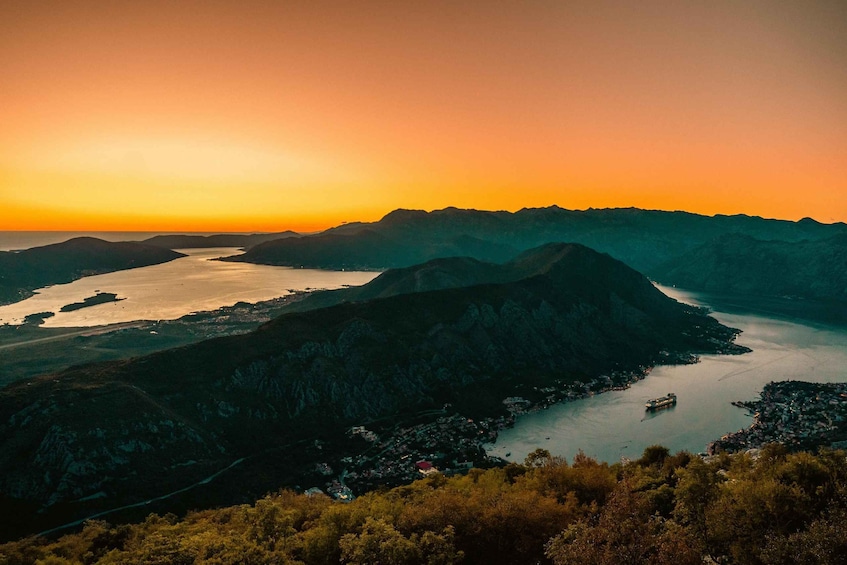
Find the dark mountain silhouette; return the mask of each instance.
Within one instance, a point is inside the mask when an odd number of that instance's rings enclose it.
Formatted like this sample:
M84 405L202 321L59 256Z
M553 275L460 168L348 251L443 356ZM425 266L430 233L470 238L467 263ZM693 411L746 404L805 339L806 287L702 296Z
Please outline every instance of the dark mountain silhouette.
M299 312L336 305L347 302L359 302L403 294L466 287L481 284L502 282L515 279L513 271L493 263L489 263L466 257L447 257L432 260L421 265L385 271L369 283L361 286L316 292L286 307L284 312Z
M288 230L283 232L255 234L220 234L204 236L196 235L161 235L152 237L141 242L145 244L170 249L208 248L221 247L234 247L249 248L258 244L273 240L294 237L300 237L300 233Z
M80 367L0 389L0 503L17 528L31 528L154 497L196 482L244 456L249 473L236 481L229 473L215 480L216 504L229 495L236 501L281 486L282 476L297 481L294 447L321 434L332 438L347 426L395 414L404 414L454 403L470 413L502 408L501 401L519 386L585 379L613 370L624 370L686 355L691 351L742 351L731 343L737 332L659 292L645 277L618 261L580 245L547 245L502 268L466 260L429 263L402 274L401 279L435 280L460 285L470 281L464 273L471 264L481 278L510 280L519 267L530 275L506 282L410 293L281 316L249 334L217 339L132 360ZM373 282L375 287L390 288L391 275ZM271 464L259 454L283 453ZM261 485L249 490L246 475Z
M847 233L820 240L792 242L780 241L764 241L740 234L728 234L693 250L684 256L668 262L654 270L651 274L657 281L695 290L726 293L739 293L763 296L782 296L841 301L847 303Z
M577 242L614 256L640 271L646 272L673 258L681 256L698 246L726 233L742 233L756 238L785 240L820 239L847 232L846 224L822 224L810 219L793 222L740 215L711 217L682 212L649 211L632 208L574 211L554 207L524 210L513 213L480 211L451 208L429 212L410 210L395 210L376 223L345 224L319 234L292 239L270 241L256 246L243 255L226 259L264 264L339 269L383 269L409 266L438 257L467 256L486 261L503 262L520 252L548 242Z
M359 302L403 294L472 286L477 285L509 282L544 274L566 256L584 247L559 243L550 243L525 252L503 264L488 263L467 257L450 257L435 259L421 265L385 271L366 285L314 293L304 299L286 307L284 312L300 312L350 302Z
M32 295L32 290L49 285L67 283L82 277L168 262L185 255L169 250L133 242L109 242L89 237L79 237L60 243L14 252L0 252L0 305L15 302Z

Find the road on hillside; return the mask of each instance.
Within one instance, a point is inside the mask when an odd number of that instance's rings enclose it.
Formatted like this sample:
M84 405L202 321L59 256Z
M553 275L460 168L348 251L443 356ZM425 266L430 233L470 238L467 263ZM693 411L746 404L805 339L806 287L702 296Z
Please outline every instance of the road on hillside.
M88 328L84 328L56 335L16 342L0 345L0 350L10 349L18 347L28 346L80 336L91 336L103 334L118 330L142 327L150 323L147 321L135 321L106 325L108 326L96 326Z

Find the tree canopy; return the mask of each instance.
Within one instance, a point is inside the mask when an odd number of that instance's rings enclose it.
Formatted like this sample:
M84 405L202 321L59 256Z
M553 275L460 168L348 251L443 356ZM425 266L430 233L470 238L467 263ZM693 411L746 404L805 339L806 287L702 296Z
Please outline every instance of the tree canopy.
M844 563L847 558L847 532L841 527L847 517L847 459L842 451L789 454L775 446L764 449L759 457L723 454L706 460L684 452L673 454L661 446L652 446L636 461L608 466L579 453L570 463L543 450L534 451L524 464L486 470L473 469L464 476L446 477L437 474L405 486L369 493L346 505L322 495L308 496L283 490L250 504L189 513L186 517L151 515L140 524L114 525L101 521L89 521L80 531L54 539L32 537L0 546L0 564L206 564L407 564L436 565L490 563L617 564L621 563L694 564L710 558L713 562L747 564Z

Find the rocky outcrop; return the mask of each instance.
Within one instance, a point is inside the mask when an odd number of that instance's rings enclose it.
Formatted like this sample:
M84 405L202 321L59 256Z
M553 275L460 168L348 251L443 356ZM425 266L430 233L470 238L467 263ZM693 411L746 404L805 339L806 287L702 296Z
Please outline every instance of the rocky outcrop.
M5 398L7 404L19 408L0 425L6 448L0 456L0 492L7 498L26 500L46 509L57 503L83 499L99 492L121 499L119 490L137 488L144 494L145 473L155 477L163 469L183 464L187 461L222 459L223 455L212 437L186 419L159 406L134 387L115 384L103 384L87 391L58 379L53 382L51 399L41 399L22 406L29 398ZM149 494L160 492L155 487Z

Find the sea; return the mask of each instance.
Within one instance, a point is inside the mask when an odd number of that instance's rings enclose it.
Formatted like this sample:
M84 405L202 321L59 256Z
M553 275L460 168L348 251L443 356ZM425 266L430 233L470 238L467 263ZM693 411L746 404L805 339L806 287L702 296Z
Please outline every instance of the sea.
M140 320L172 320L193 312L213 310L241 302L253 303L287 295L293 292L323 289L334 289L365 284L377 276L377 272L330 271L215 261L216 258L243 253L237 248L178 249L187 256L166 263L82 278L70 283L51 286L37 290L35 295L23 301L0 307L0 324L21 324L27 315L51 311L55 315L45 319L43 327L86 327ZM140 240L158 234L135 232L0 232L0 248L18 249L64 241L73 237L88 235L112 241ZM101 292L115 293L119 300L68 312L60 312L63 306L80 302Z
M847 381L847 328L823 325L765 312L739 311L736 297L732 297L732 308L720 296L686 292L674 288L658 287L666 294L682 302L710 308L714 317L723 324L742 330L736 342L754 350L744 355L703 355L697 364L655 367L649 375L626 390L605 392L591 397L553 406L548 409L519 416L513 428L503 430L494 444L486 446L489 454L522 463L528 453L540 447L567 459L581 451L598 460L611 463L640 457L646 447L659 444L675 451L703 452L710 441L750 425L753 417L746 410L733 406L732 401L757 399L762 388L770 381L797 380L816 382ZM644 405L649 399L661 397L670 392L676 393L678 400L676 406L655 412L647 412Z

